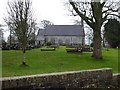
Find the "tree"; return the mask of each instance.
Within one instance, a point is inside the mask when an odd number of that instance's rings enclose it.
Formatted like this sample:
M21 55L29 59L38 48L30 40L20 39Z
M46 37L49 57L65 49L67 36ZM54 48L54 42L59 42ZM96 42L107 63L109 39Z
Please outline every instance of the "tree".
M73 9L72 12L75 15L77 15L81 17L93 30L93 40L94 46L93 55L91 55L97 59L102 59L101 43L102 40L101 35L101 30L103 23L107 20L109 16L114 15L118 17L119 19L120 17L120 16L112 12L117 12L117 14L120 9L120 5L119 7L120 2L110 2L110 0L92 0L88 2L82 0L82 2L80 1L76 2L76 1L69 0L69 2Z
M51 21L47 20L42 20L41 23L42 27L45 28L49 25L54 25Z
M108 42L112 48L117 48L115 47L119 46L120 42L120 37L119 39L120 31L120 25L119 21L118 21L115 19L109 19L107 23L105 25L105 37Z
M36 34L35 34L38 28L37 25L38 24L34 21L32 24L33 29L33 33L32 31L30 35L29 36L29 40L28 38L29 46L30 44L35 46Z
M84 22L83 22L82 18L81 20L77 19L78 20L74 20L74 25L79 25L83 26L84 30L86 30L86 35L85 33L86 39L88 39L88 43L90 46L90 44L93 39L93 32L91 28Z
M12 43L17 43L18 41L17 37L13 34L14 35L9 35L8 37L7 44L8 42L10 46Z
M34 27L33 27L35 23L35 19L34 21L31 8L32 5L32 2L29 0L17 0L19 1L8 2L8 16L5 20L8 26L8 27L12 29L19 42L22 49L23 55L22 65L27 65L26 62L26 56L25 58L26 54L25 56L26 52L26 48L28 44L29 36L30 36L33 31L34 33Z
M2 47L3 35L3 31L1 30L3 30L2 26L4 25L0 24L0 50Z
M79 25L84 26L82 18L81 20L74 20L74 25Z
M0 24L0 29L1 35L3 33L4 29L4 27L7 25L4 25Z
M30 35L29 41L29 45L35 46L36 36L34 32Z
M3 33L0 27L0 50L2 47L2 43L3 37Z
M15 36L13 32L14 32L11 26L11 22L6 21L7 25L8 25L10 34L9 37L9 41L10 49L11 49L12 37L13 34Z

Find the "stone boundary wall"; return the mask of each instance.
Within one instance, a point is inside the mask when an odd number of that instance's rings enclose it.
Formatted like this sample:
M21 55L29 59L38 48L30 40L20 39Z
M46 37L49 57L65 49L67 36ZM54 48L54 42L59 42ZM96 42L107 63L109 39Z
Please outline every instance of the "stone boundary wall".
M87 88L92 88L103 87L107 87L111 85L111 84L115 86L118 85L118 80L119 82L120 80L120 74L114 74L113 76L112 71L112 69L110 68L102 68L104 69L100 69L84 70L79 71L63 72L57 73L43 74L31 75L27 76L13 77L8 77L0 78L2 81L2 87L3 89L16 88L27 87L31 88L29 87L40 88L84 88L82 87ZM119 76L119 80L118 79Z
M116 73L118 74L113 74L112 81L111 80L111 85L116 86L118 86L120 89L120 73Z

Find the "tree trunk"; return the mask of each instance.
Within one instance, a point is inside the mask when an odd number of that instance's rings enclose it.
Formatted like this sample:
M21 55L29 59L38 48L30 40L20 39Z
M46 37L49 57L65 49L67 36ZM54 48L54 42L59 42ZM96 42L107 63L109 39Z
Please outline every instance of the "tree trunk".
M105 36L103 34L103 47L105 47Z
M26 65L26 51L27 50L23 49L23 58L22 65Z
M93 53L92 57L95 57L97 59L102 59L102 55L101 46L102 37L101 39L101 30L99 29L97 30L95 30L94 33L93 41L94 45L93 46Z
M12 39L11 41L12 37L12 32L10 28L10 42L9 40L10 45L9 49L11 50L11 43Z

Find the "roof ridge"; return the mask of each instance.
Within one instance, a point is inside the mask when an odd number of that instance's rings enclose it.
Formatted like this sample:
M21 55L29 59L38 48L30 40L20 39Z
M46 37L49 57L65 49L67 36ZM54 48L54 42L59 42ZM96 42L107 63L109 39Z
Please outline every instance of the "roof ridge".
M47 25L50 26L83 26L81 25Z

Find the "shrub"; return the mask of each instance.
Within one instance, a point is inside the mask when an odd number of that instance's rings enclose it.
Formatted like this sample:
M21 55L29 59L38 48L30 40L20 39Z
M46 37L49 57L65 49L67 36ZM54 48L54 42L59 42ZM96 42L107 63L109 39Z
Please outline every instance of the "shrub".
M66 48L66 50L76 50L78 48Z
M55 51L57 49L53 48L42 48L41 51Z
M58 48L58 45L50 45L50 48Z
M48 46L52 45L53 44L52 41L49 41L45 44Z
M90 46L93 47L94 44L92 42Z

